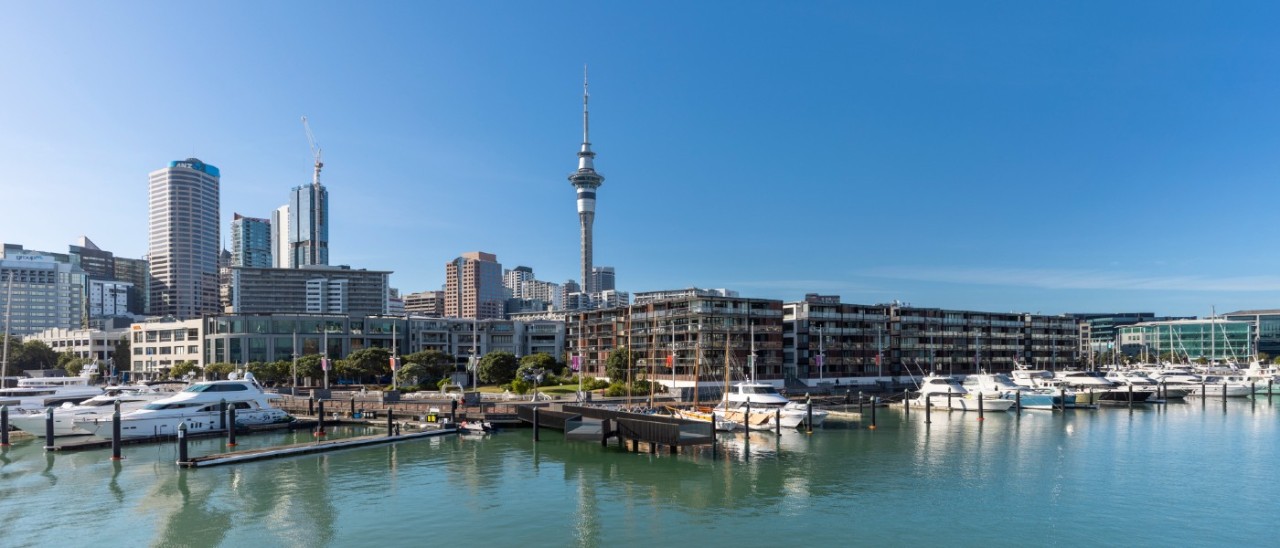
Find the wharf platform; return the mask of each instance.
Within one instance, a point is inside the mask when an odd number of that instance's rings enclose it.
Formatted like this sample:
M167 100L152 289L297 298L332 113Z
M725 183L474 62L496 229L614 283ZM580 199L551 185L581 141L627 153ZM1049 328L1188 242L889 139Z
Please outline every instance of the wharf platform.
M313 428L316 424L316 420L297 420L286 423L280 423L263 425L241 426L236 428L237 434L250 434L258 432L262 432ZM49 449L56 451L78 451L108 448L112 446L111 438L90 437L56 444ZM121 438L121 445L137 445L166 442L171 442L177 439L177 435L165 435ZM187 439L198 439L223 437L227 435L225 428L208 432L192 433L187 435Z
M254 449L189 458L187 461L178 461L178 466L186 468L198 468L295 456L405 441L458 433L456 428L426 430L397 435L374 435L328 441L311 442L282 446Z
M640 443L644 443L651 452L656 452L658 446L667 447L673 455L681 447L714 444L715 435L710 422L692 421L669 417L620 411L599 407L572 405L550 405L540 406L529 405L518 408L519 419L535 427L535 441L539 427L564 431L565 440L598 441L606 447L609 439L616 438L624 449L630 440L632 451L637 451ZM537 417L533 416L536 408Z

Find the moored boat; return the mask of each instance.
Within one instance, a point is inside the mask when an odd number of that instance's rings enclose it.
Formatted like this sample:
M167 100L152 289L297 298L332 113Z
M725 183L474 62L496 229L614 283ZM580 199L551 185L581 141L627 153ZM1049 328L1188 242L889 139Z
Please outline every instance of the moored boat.
M913 407L925 407L926 403L930 406L953 410L970 411L978 410L980 404L984 411L1006 411L1014 405L1014 400L998 398L984 398L977 394L972 394L954 377L929 374L922 379L917 397L907 400L906 404Z
M236 412L236 425L258 425L292 421L287 413L271 405L270 400L280 396L265 393L249 373L241 379L199 382L170 397L154 401L121 417L121 436L126 437L145 437L176 434L179 425L185 424L188 433L209 432L226 429L225 418L221 411L223 401ZM97 435L109 435L111 419L75 421L77 427Z

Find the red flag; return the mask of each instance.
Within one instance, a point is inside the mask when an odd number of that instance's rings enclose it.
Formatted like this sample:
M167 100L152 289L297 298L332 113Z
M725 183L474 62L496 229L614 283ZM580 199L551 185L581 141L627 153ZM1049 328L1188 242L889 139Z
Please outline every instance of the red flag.
M666 358L666 363L668 366L672 366L674 361L674 356L669 354Z

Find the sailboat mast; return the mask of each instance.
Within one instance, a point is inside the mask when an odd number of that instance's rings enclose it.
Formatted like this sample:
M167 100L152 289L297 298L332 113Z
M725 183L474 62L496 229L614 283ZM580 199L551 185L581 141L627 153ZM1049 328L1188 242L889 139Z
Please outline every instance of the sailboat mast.
M648 406L653 409L654 403L654 393L653 384L656 379L656 364L654 360L655 347L657 343L656 336L656 323L655 312L651 304L649 307L649 321L650 342L648 350L648 359L650 367L649 384L649 401Z
M694 381L693 387L694 397L694 405L696 408L699 404L699 382L701 355L701 328L696 335L695 350L695 358Z
M633 377L634 349L632 344L631 319L631 307L627 306L626 329L627 365L627 406L630 407L632 402Z
M10 326L10 319L13 278L14 271L10 270L8 278L6 294L5 321L3 348L2 354L0 354L0 388L3 388L3 379L7 376L8 354Z

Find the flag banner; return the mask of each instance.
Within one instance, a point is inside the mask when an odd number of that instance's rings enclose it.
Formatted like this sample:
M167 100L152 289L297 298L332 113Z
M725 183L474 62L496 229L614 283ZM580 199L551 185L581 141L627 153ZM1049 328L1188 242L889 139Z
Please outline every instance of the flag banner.
M396 371L398 368L398 362L399 362L398 358L393 357L391 358L390 359L390 367L392 371Z
M824 356L820 354L816 356L816 364L819 368L823 366L823 360Z
M579 355L574 355L572 358L572 364L571 366L573 371L580 371L581 365L581 359Z
M669 354L666 358L666 363L668 366L672 366L674 362L674 356Z
M326 358L322 358L321 361L321 365L322 371L328 371L329 369L329 360Z

